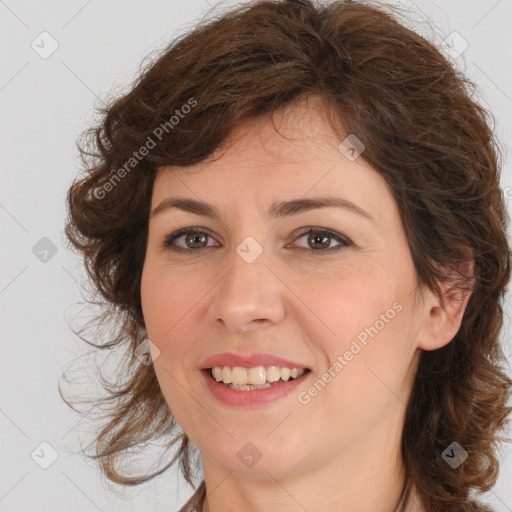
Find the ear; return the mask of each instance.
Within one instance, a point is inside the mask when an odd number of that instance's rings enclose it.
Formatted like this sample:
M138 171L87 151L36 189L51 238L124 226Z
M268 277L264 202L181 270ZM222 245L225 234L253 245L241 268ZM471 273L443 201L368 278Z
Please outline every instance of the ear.
M466 307L473 290L474 282L474 263L472 251L469 247L457 247L457 253L461 261L456 267L450 266L440 267L449 273L451 279L440 285L442 293L441 297L429 290L424 290L422 305L423 323L418 338L418 347L424 350L435 350L448 344L455 336L459 330Z

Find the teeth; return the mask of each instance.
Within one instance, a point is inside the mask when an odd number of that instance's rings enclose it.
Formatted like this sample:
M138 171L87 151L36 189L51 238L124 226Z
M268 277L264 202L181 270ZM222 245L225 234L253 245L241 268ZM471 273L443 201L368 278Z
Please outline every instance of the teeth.
M212 374L214 379L218 381L222 380L222 369L219 367L216 367L212 368Z
M236 385L247 385L248 383L248 375L246 369L241 367L235 367L232 369L231 376L231 382Z
M269 387L270 383L280 380L286 381L291 378L294 379L302 375L306 369L291 368L274 366L265 367L261 366L250 368L222 366L224 367L215 367L211 369L213 378L218 382L231 385L228 387L245 387L242 389L255 389L259 387Z
M266 378L268 382L274 382L278 381L281 377L280 367L276 366L271 366L267 368L266 373Z
M231 383L226 385L228 387L232 389L241 390L261 389L269 387L271 387L270 383L266 383L261 385L243 385L237 386Z
M231 375L232 371L230 367L226 366L224 366L222 372L222 376L221 380L225 383L227 384L232 382L231 377Z
M261 367L251 368L247 371L247 383L257 385L266 384L266 371L264 367L260 366Z

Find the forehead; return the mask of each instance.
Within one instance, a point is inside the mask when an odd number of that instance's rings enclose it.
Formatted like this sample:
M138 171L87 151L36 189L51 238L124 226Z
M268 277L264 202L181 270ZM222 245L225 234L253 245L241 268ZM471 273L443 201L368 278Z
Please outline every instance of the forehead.
M233 207L234 213L255 205L263 207L277 200L288 200L306 197L334 195L348 199L378 218L396 208L393 198L384 178L360 157L350 161L339 148L340 141L319 110L312 106L303 104L274 113L274 125L268 117L257 118L241 124L212 156L203 162L186 167L166 166L159 169L155 180L152 201L152 209L168 195L199 199L214 203L223 209Z

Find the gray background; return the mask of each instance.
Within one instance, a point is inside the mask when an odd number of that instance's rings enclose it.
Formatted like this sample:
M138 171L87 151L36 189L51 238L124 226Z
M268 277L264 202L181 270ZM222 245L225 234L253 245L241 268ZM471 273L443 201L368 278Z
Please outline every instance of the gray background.
M69 325L80 326L87 313L79 313L80 285L85 276L78 260L65 248L63 232L65 214L64 197L79 167L75 140L93 119L93 106L111 90L126 91L144 56L165 46L174 36L190 29L199 18L206 15L214 0L136 2L132 0L80 0L47 2L0 0L0 112L1 161L0 216L2 247L0 254L0 298L2 337L0 368L0 512L109 511L173 511L185 502L192 491L173 470L143 486L116 495L105 486L98 470L78 452L86 425L64 405L57 392L57 380L69 363L87 348L71 331ZM479 86L478 98L495 116L497 137L508 150L512 133L512 70L510 59L512 44L512 0L410 0L395 3L410 9L413 29L438 43L456 30L469 46L460 57L453 56L460 43L443 43L457 64ZM486 495L496 511L512 511L512 465L510 445L502 445L502 470L496 487ZM501 182L508 199L512 197L511 162L507 156ZM510 361L510 307L508 302L502 341ZM51 49L49 36L39 36L46 30L58 44L57 51L43 59L40 53ZM51 462L51 449L41 443L49 443L59 457L45 470L39 465ZM429 17L434 28L416 24ZM39 44L38 53L30 46Z

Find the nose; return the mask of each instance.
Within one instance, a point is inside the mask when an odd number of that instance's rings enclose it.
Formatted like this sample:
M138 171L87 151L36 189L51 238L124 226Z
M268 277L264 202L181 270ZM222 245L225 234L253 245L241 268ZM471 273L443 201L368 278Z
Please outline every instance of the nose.
M230 260L223 277L220 282L214 289L214 296L208 311L208 318L214 325L228 331L241 333L278 323L283 319L285 311L283 300L283 291L285 286L267 266L268 261L263 252L253 263L248 263L234 251L234 256Z

